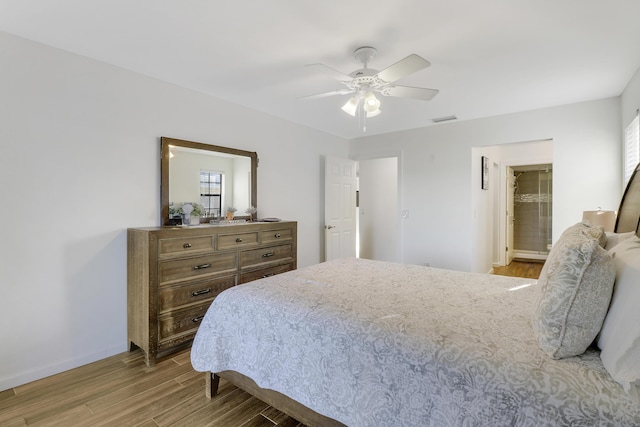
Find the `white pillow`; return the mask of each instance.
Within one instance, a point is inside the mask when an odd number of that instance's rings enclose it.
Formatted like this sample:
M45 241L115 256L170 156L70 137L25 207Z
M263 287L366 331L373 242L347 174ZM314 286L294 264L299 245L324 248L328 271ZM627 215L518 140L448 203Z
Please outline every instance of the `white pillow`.
M539 292L532 319L533 332L542 351L552 358L557 359L582 354L595 339L601 328L609 306L615 277L615 266L611 255L600 246L605 231L580 224L576 224L565 231L551 250L539 277Z
M598 345L601 350L601 358L604 366L613 378L622 385L627 392L634 393L636 387L640 387L640 239L637 235L621 242L610 250L614 257L616 268L616 281L610 307L598 339Z
M630 231L632 232L618 233L610 232L606 232L607 241L604 247L607 251L611 249L619 243L635 235L635 231Z

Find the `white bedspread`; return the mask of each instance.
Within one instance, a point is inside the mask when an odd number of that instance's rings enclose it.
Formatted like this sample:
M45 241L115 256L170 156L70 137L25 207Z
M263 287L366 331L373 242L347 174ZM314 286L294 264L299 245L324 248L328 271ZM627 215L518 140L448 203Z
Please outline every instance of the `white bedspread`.
M535 281L355 259L328 262L264 279L227 290L216 298L199 328L191 352L192 365L199 371L235 370L252 378L259 386L279 391L320 413L350 426L497 426L590 425L640 426L640 407L632 402L602 367L598 351L588 350L583 356L557 360L550 359L541 352L532 336L531 313Z

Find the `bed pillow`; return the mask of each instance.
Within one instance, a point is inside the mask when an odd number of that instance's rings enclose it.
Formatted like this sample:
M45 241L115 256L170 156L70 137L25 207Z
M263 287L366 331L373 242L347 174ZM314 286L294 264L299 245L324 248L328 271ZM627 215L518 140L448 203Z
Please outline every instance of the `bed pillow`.
M604 226L592 226L585 222L579 222L574 225L567 228L563 233L560 239L565 236L571 234L585 234L596 239L600 246L604 248L607 244L608 235L605 231Z
M558 359L582 354L597 336L602 326L611 298L615 276L615 268L612 255L600 246L601 238L605 231L582 224L576 224L565 231L551 250L539 277L539 293L534 309L532 323L534 334L542 351L552 358Z
M605 232L607 240L605 247L606 250L610 250L619 243L635 235L634 231L629 232L621 233Z
M604 322L603 327L598 339L598 345L601 350L601 358L605 368L615 380L621 384L626 391L632 395L640 391L640 237L634 236L621 242L611 249L616 267L616 281L610 308Z

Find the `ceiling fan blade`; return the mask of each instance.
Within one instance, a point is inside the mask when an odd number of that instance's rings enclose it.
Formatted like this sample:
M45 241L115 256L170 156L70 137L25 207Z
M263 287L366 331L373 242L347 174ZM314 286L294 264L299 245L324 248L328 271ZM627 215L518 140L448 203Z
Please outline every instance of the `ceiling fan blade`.
M306 67L323 73L337 80L342 81L350 81L354 79L347 74L341 72L326 65L319 63L313 64L307 64Z
M401 78L428 67L431 65L430 62L415 54L411 54L398 62L377 73L376 77L381 80L388 83L393 82Z
M326 92L318 94L306 96L297 99L315 99L327 97L337 95L343 95L355 92L354 90L346 88L343 89L335 90L334 91Z
M383 96L388 96L417 99L427 101L431 100L439 91L435 89L422 88L403 86L385 86L380 92Z

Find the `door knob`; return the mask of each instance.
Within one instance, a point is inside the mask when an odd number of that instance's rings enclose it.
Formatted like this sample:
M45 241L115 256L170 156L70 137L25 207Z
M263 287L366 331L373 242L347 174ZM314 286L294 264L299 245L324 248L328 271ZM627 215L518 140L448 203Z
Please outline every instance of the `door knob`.
M336 227L335 226L329 225L325 227L328 229L332 229Z

